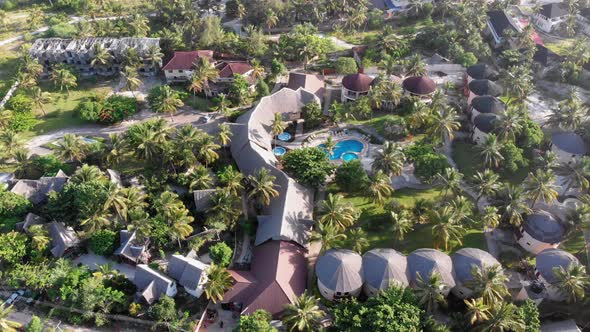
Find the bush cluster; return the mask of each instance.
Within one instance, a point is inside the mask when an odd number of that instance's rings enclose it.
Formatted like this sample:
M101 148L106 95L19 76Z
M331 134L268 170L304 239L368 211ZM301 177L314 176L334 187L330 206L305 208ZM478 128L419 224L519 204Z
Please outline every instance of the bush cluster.
M109 124L118 122L137 112L138 107L136 98L113 95L106 99L94 97L80 103L77 109L77 112L81 119L88 121Z

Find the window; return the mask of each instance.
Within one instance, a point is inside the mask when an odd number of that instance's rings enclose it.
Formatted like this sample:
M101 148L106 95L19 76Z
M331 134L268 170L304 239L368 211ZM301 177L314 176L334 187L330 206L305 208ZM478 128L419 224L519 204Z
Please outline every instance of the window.
M179 73L183 73L183 70L179 70L178 69Z
M531 246L531 243L527 242L525 243L529 246Z

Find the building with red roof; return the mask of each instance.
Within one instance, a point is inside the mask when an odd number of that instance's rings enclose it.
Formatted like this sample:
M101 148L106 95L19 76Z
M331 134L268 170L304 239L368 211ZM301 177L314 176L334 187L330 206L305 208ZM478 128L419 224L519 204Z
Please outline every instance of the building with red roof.
M184 82L189 80L193 73L197 62L198 62L199 58L206 58L213 63L214 59L213 56L214 52L210 50L199 50L197 51L175 51L172 59L162 68L165 74L166 79L168 83L175 82Z
M371 85L373 81L373 77L367 75L362 73L358 73L356 74L352 74L345 76L342 80L341 100L344 104L344 102L353 101L364 95L368 95Z
M223 303L230 303L240 308L241 314L251 314L259 309L264 309L277 318L284 309L284 305L293 302L295 298L304 293L306 288L307 266L304 248L292 242L272 240L253 248L253 259L249 271L229 270L235 281L234 286L224 296Z

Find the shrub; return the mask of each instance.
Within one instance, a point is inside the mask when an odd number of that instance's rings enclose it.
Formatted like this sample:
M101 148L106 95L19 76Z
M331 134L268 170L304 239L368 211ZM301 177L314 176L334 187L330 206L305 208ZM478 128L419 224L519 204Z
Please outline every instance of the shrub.
M106 256L110 255L114 250L115 242L116 238L116 234L114 231L106 230L101 230L96 232L91 235L89 245L91 250L95 253L99 255Z
M0 189L0 217L10 218L11 217L21 217L25 215L32 207L31 203L28 199L21 195L16 194L6 190L7 189Z
M368 175L364 169L360 160L354 160L347 162L345 162L337 168L335 174L335 178L336 182L342 190L350 193L362 191L366 186L369 181Z
M529 161L525 157L522 149L518 148L514 143L508 142L503 146L501 150L501 154L504 158L504 161L502 163L502 168L506 171L512 173L516 172L519 168L523 168L529 166Z
M78 105L77 112L81 119L88 121L110 124L118 122L133 114L137 111L137 100L133 98L116 95L113 95L105 100L101 100L94 98L84 101Z
M25 328L25 332L41 332L43 329L43 324L40 318L39 317L34 315L29 323Z
M151 307L150 313L154 320L158 321L167 322L175 320L177 317L175 300L168 296L162 296L156 304Z
M437 174L442 173L445 169L449 167L448 161L444 155L436 152L433 145L420 142L405 149L404 151L406 155L414 164L414 174L423 180L428 182Z
M333 167L326 153L317 147L309 147L289 151L283 158L284 165L284 169L300 182L313 187L318 187L325 183L327 176L331 174Z
M20 93L15 95L10 98L6 105L7 109L14 111L16 113L20 113L31 112L33 108L33 100L29 97Z
M354 58L350 57L341 57L339 58L338 58L335 64L335 68L338 74L354 74L358 72L358 67L356 62Z
M383 136L387 139L398 139L404 137L406 137L409 133L406 122L404 118L398 117L386 117L383 122L383 128L382 132Z
M214 263L221 266L226 267L230 264L233 253L233 251L225 242L221 242L214 245L209 248L209 252L210 256Z
M266 96L270 94L270 90L268 84L263 80L259 80L256 86L256 90L258 97L262 97Z
M47 33L48 37L63 38L72 38L76 36L78 32L78 30L76 26L72 24L66 23L60 23L55 25L54 25L49 29Z
M303 107L302 110L305 126L307 129L314 128L318 127L321 123L322 117L322 112L321 108L319 104L315 102L310 102Z
M34 115L30 112L12 112L12 117L9 122L9 128L17 132L27 131L33 128L37 122Z

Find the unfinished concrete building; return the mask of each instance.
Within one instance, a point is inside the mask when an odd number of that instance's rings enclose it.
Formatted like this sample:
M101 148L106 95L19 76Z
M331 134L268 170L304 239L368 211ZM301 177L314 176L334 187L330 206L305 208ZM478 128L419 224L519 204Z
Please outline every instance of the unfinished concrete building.
M45 75L49 75L55 66L62 64L69 65L83 75L111 75L119 73L123 68L129 48L135 49L141 64L137 71L143 75L155 75L161 66L161 60L154 61L152 54L160 53L159 38L129 38L99 38L63 39L57 38L37 39L29 50L30 55L38 60L43 66ZM91 64L99 48L106 50L110 55L105 64Z

